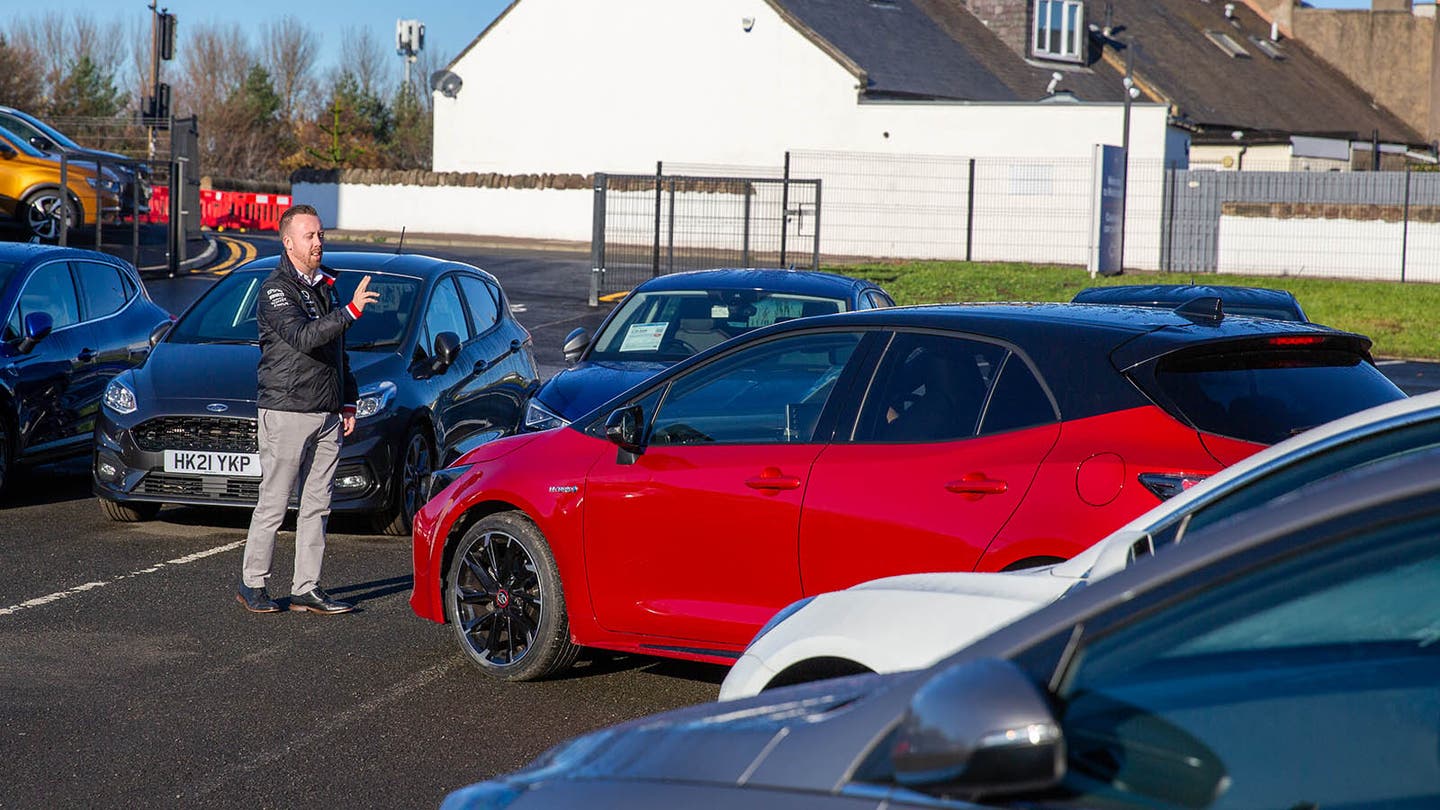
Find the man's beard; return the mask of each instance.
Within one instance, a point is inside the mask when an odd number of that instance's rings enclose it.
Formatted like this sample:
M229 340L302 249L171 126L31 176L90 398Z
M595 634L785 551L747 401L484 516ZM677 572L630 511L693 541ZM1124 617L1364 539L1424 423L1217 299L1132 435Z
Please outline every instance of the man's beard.
M323 256L323 249L310 252L305 252L291 255L292 262L299 269L309 272L313 271L321 265Z

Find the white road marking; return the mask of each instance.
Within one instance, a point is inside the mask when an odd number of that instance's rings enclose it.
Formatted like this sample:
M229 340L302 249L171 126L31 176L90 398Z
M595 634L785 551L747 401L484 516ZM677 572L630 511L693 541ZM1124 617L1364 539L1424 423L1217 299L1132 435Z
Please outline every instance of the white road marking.
M1395 365L1402 364L1409 361L1403 360L1397 360L1384 360L1376 361L1376 366Z
M106 580L85 583L68 589L32 599L0 609L0 617L12 615L26 609L38 607L57 602L66 598L132 578L161 571L167 567L186 564L243 547L246 542L242 540L176 558Z

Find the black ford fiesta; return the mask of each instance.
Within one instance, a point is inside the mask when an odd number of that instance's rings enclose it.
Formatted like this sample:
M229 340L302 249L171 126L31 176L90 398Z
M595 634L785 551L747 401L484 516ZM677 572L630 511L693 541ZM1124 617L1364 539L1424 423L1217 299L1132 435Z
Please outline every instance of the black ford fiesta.
M360 391L355 432L345 438L334 482L334 511L372 515L377 531L408 535L422 481L454 445L514 432L538 375L529 333L510 316L507 300L494 276L469 265L417 255L335 252L326 254L327 266L337 272L337 299L348 302L365 274L380 297L346 333L346 347ZM130 522L154 518L163 504L254 506L260 479L256 426L256 367L259 357L255 304L262 283L279 260L274 256L242 266L205 292L158 342L142 367L118 375L107 387L96 426L93 465L94 489L104 512L114 520Z

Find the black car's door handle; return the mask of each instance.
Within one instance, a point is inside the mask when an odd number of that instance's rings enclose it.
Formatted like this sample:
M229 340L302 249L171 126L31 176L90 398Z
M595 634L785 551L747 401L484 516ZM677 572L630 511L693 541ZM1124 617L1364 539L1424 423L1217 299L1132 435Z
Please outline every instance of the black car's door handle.
M492 359L476 361L473 371L477 374L482 373L520 350L523 345L522 341L518 339L513 339L510 343L508 349Z
M81 350L76 359L78 362L85 363L91 362L97 357L98 353L94 349L86 348Z

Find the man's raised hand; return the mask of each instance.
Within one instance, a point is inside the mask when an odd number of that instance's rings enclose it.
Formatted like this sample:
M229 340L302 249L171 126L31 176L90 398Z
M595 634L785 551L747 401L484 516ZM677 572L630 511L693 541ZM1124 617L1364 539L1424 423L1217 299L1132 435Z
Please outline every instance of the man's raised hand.
M368 289L371 277L367 274L361 280L357 286L351 303L357 311L362 312L367 305L378 301L379 293Z

